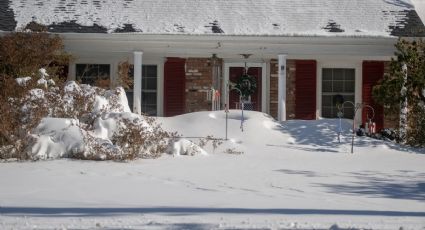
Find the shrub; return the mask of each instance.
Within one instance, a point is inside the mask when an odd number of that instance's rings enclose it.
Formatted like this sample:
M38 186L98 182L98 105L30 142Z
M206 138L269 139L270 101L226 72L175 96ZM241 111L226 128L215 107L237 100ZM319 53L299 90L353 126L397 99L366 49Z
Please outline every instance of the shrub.
M425 146L425 44L422 40L414 41L399 40L396 45L397 51L395 54L397 59L392 58L390 66L390 73L385 75L383 79L378 85L374 87L373 92L374 99L379 103L385 106L386 110L392 113L399 113L402 125L398 129L398 141L409 144L413 146ZM405 108L402 106L405 99L407 99L407 107ZM402 68L405 63L407 71ZM407 132L405 132L405 126L407 126ZM407 80L404 79L407 73ZM406 123L404 118L408 118Z
M35 96L28 93L30 89L38 88L36 77L40 76L39 69L44 68L48 70L52 77L57 79L65 77L65 69L72 57L64 52L62 39L57 36L50 35L46 33L11 33L0 37L0 103L2 106L0 108L0 146L3 146L0 151L0 155L6 155L10 157L25 158L25 156L21 155L24 144L25 137L29 131L37 125L41 118L47 114L48 107L36 100L32 100L29 104L28 99ZM20 85L15 81L15 78L27 76L31 78ZM35 108L28 113L25 109L24 103ZM33 93L37 92L34 89Z
M52 78L65 77L64 69L73 57L64 51L64 46L63 41L59 36L41 32L34 33L22 32L18 32L16 33L11 33L4 36L0 37L0 75L5 76L9 76L14 78L26 76L35 76L40 68L45 68Z
M54 148L43 142L43 135L49 135L50 131L46 134L42 132L47 128L39 127L40 122L44 117L57 118L64 120L74 120L83 140L84 148L72 149L68 146L60 148L61 156L89 160L130 160L138 158L156 158L165 153L170 143L177 139L177 134L164 131L154 118L130 113L129 108L125 106L126 101L122 97L126 94L122 88L107 90L87 85L80 85L76 82L68 82L61 87L54 85L45 86L30 78L25 84L13 84L16 80L11 81L18 93L27 92L17 98L9 97L8 107L15 116L8 119L14 121L14 127L6 122L0 124L8 127L9 133L1 133L4 147L0 149L0 158L36 159L44 159L59 155L54 152ZM70 133L62 132L59 139L75 138ZM112 132L109 137L102 134L102 128L108 127L108 132ZM38 146L34 153L33 146ZM39 148L46 152L41 154ZM24 79L18 79L21 83ZM12 143L19 143L17 146Z

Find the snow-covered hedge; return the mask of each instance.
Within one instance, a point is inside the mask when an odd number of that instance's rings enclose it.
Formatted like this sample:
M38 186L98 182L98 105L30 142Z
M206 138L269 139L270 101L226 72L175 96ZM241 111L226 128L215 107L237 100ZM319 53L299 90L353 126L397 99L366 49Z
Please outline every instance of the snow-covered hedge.
M201 148L186 140L177 140L177 134L164 131L156 122L154 118L131 113L124 89L120 87L109 90L82 84L72 81L67 82L60 86L51 80L47 80L48 75L41 69L39 79L34 79L30 77L16 79L17 87L27 87L32 85L21 98L9 98L11 106L16 108L15 114L19 114L20 126L16 127L22 135L16 136L16 140L21 145L0 147L0 158L15 157L35 160L67 157L92 160L129 160L139 158L155 158L166 152L179 155L185 154L187 149L191 149L195 152L205 153ZM20 154L9 154L15 152Z

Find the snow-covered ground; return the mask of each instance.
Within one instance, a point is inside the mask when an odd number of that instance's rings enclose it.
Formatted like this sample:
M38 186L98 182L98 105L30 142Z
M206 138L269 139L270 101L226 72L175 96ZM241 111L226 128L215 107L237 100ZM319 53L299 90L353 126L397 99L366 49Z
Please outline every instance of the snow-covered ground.
M245 112L245 123L241 132L241 111L231 111L229 115L229 140L214 150L210 142L205 148L209 155L181 156L165 155L158 159L133 161L128 163L61 160L0 164L0 229L91 229L96 228L119 229L264 229L402 229L425 229L425 155L423 150L409 149L381 141L356 137L354 154L350 153L349 121L343 121L342 144L337 141L338 120L290 121L279 124L267 115L256 112ZM164 128L178 132L188 139L197 142L197 138L209 135L220 138L225 136L225 112L219 111L194 113L170 118L160 118ZM229 148L244 154L229 154Z

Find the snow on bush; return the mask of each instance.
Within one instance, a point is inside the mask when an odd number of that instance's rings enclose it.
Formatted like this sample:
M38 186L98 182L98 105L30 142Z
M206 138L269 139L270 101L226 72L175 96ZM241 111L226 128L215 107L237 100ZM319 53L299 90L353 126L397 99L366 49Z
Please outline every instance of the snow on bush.
M198 154L207 155L207 152L201 148L201 147L186 139L183 139L178 141L173 144L173 155L178 156L185 155L189 155L194 156L192 155Z
M69 157L84 151L84 138L79 125L79 121L75 119L59 118L53 118L47 117L43 119L30 136L32 141L32 144L29 151L31 159L43 159L65 157Z
M21 148L15 151L24 151L25 158L34 160L66 157L91 160L129 160L139 158L156 158L167 151L176 155L193 155L197 153L206 154L200 147L187 140L182 140L175 143L173 148L169 147L178 139L176 133L170 133L163 130L154 118L131 113L124 89L120 87L111 90L107 90L78 83L74 81L70 81L61 86L57 86L52 80L47 80L48 74L40 69L40 76L38 80L27 77L15 79L18 86L26 86L33 83L35 87L31 88L20 98L9 98L17 107L21 123L20 131L27 133L21 139L25 138Z

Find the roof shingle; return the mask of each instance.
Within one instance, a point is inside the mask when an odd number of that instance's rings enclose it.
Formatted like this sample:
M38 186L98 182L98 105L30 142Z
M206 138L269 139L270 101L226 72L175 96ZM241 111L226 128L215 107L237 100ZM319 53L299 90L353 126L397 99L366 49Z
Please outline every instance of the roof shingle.
M9 30L23 28L32 21L48 26L50 32L115 33L177 34L208 34L241 35L300 36L425 36L425 26L416 13L410 0L272 0L268 1L240 0L118 0L42 0L32 1L10 0L8 4L0 3L0 11L5 12L4 9L13 9L14 18L10 17L11 11L7 11L8 16L0 15L0 29Z

